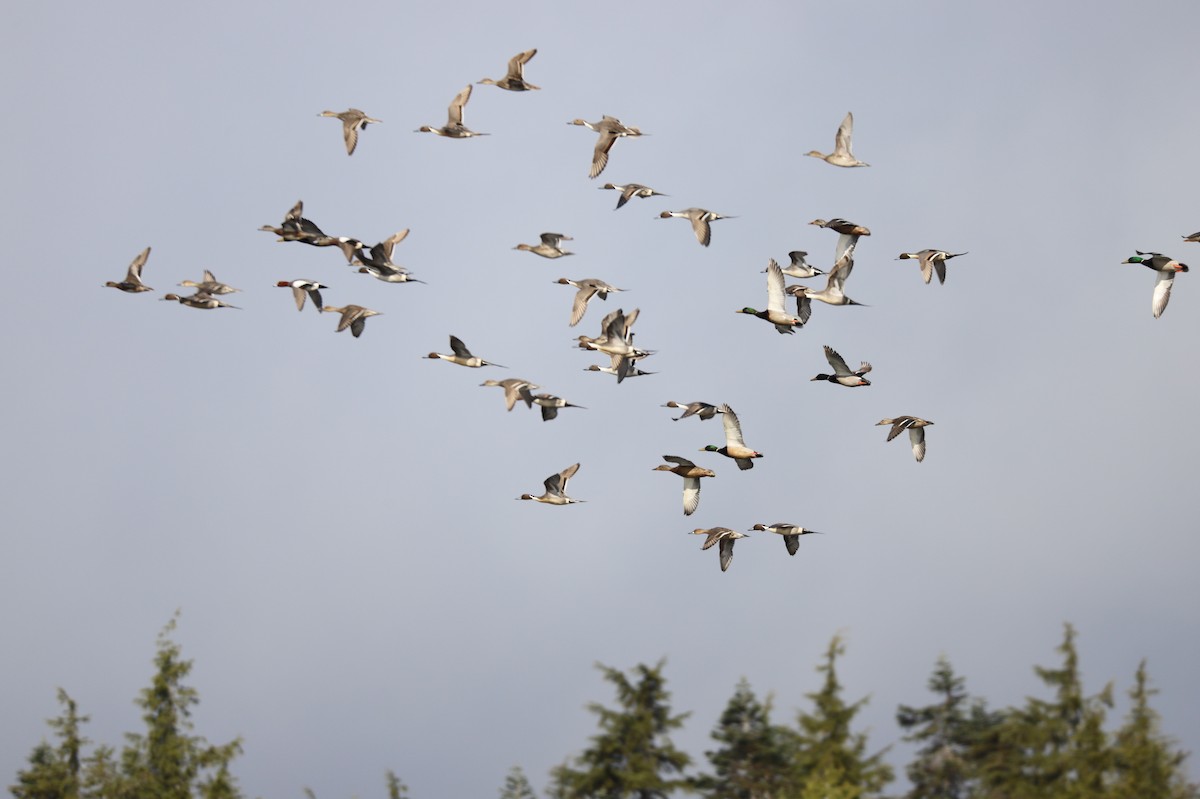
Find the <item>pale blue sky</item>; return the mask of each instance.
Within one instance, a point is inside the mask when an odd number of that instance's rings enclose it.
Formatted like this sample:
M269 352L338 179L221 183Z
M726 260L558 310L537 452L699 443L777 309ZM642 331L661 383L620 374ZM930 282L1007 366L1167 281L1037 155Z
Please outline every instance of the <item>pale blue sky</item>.
M1179 237L1198 229L1194 35L1200 10L1188 2L1082 8L1077 5L866 2L836 13L825 3L658 3L605 11L550 3L452 5L224 3L180 7L128 2L103 7L29 3L12 9L1 60L9 109L3 206L13 276L4 316L4 555L0 559L0 773L12 777L45 729L60 685L94 718L87 734L112 745L140 723L132 699L149 678L154 636L175 609L201 698L196 727L211 740L246 737L236 771L248 796L378 797L390 767L420 796L490 795L516 763L538 784L595 731L586 702L612 700L592 663L627 667L664 658L676 709L694 714L675 741L701 760L711 728L742 675L788 719L819 682L813 669L835 632L849 642L841 670L848 698L872 695L860 719L877 748L897 740L896 705L922 703L934 660L944 653L976 693L1001 706L1042 691L1031 666L1055 663L1064 620L1075 623L1089 692L1113 679L1122 695L1145 656L1168 734L1200 750L1197 522L1191 497L1200 433L1186 418L1200 398L1193 346L1200 337L1200 285L1184 274L1162 319L1150 316L1153 273L1119 263L1137 248L1200 259ZM847 290L869 308L818 308L804 331L787 337L733 309L765 303L764 265L796 248L828 267L837 235L805 223L835 215L870 226ZM337 252L275 242L257 227L277 223L297 199L325 231L374 241L411 227L394 256L429 285L386 285L348 270ZM614 307L641 308L636 337L656 375L622 383L582 370L599 359L572 347ZM411 131L442 122L451 97L533 46L527 95L477 85L465 121L487 138L451 142ZM750 473L697 449L722 439L719 422L671 421L670 400L729 402L762 458ZM752 534L724 574L690 529L782 520L821 530L791 559L775 536ZM358 303L383 311L356 341L272 285L295 277L321 280L328 304ZM587 407L546 423L478 383L516 375ZM206 268L238 288L239 311L199 312L156 299ZM599 181L586 178L595 134L563 123L610 113L652 135L618 141ZM714 469L695 516L681 515L679 478L651 472L662 454L681 454ZM848 390L807 379L826 368L821 345L875 365L870 388ZM597 277L627 289L568 328L572 292L552 280ZM871 168L840 170L800 154L828 147L845 112L855 112L855 151ZM512 499L578 460L570 494L589 502L559 509ZM873 423L903 413L933 419L924 463ZM471 370L419 359L453 335L510 370ZM926 286L898 253L928 247L958 251L945 285ZM338 124L316 114L353 106L379 118L347 158ZM653 217L693 205L728 214L704 250L684 222ZM547 229L573 235L573 257L552 262L510 249ZM149 244L148 295L103 290ZM603 181L644 183L668 194L616 210Z

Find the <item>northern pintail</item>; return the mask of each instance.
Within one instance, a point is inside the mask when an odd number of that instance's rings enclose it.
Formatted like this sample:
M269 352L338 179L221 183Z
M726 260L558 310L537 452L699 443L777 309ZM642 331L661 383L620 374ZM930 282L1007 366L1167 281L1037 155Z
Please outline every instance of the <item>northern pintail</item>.
M372 118L360 110L354 108L341 112L324 111L318 116L338 118L342 123L345 146L349 156L353 154L357 144L359 130L365 130L369 123L381 124L381 120Z
M864 167L870 165L857 159L852 152L853 116L848 112L838 129L835 138L835 147L833 152L827 155L815 150L809 152L804 155L820 158L831 165L842 167Z
M788 255L791 262L786 266L779 267L785 276L803 279L814 277L826 273L821 270L808 264L806 260L807 251L790 251ZM769 270L771 264L778 263L770 258L767 269L762 270L765 272Z
M570 322L570 326L576 326L585 314L589 302L594 296L606 301L609 292L620 292L625 290L613 286L601 280L593 278L574 280L559 278L555 283L565 285L569 285L577 289L574 299Z
M723 404L720 408L723 415L722 419L724 427L726 442L725 446L708 445L701 450L719 453L735 460L740 470L752 469L754 465L752 459L764 457L762 454L749 448L745 445L740 424L737 416L727 404Z
M361 241L348 237L335 237L327 235L314 223L303 217L303 201L298 201L288 213L279 227L268 225L261 226L258 230L275 233L281 242L294 241L318 247L336 246L341 249L348 263L352 261L357 251L365 246Z
M622 309L616 309L605 316L601 324L601 336L594 338L581 335L578 339L581 348L599 351L614 356L619 356L635 360L653 353L633 346L631 329L640 313L640 309L634 309L627 315Z
M203 273L202 281L196 282L189 280L182 281L178 286L195 288L198 293L201 292L213 295L226 295L232 293L239 292L240 290L217 280L212 272L206 269Z
M360 249L355 256L355 262L362 264L358 271L364 274L369 274L381 281L390 283L425 282L415 278L409 270L392 262L392 255L395 244L402 242L408 235L410 229L405 229L372 246L369 250Z
M797 298L798 310L798 317L807 321L812 308L807 304L813 299L832 305L863 305L847 297L844 292L845 283L853 269L854 264L853 255L854 248L852 246L838 261L828 274L826 286L823 290L817 291L805 286L797 284L786 288L786 293Z
M175 301L188 307L208 310L220 308L228 308L239 309L238 307L228 304L205 292L199 292L188 296L181 296L170 292L160 299L163 301Z
M875 426L892 425L886 440L890 441L898 435L902 430L908 430L913 453L917 462L921 462L925 456L926 448L924 427L933 425L933 422L906 415L901 417L883 419Z
M541 243L534 245L521 243L515 246L513 250L527 251L549 259L575 254L564 250L560 246L561 242L573 240L572 237L559 233L545 232L540 234Z
M1190 235L1182 237L1185 242L1200 242L1200 232L1197 232Z
M872 367L870 363L863 361L857 370L850 370L845 361L837 352L825 344L824 349L825 355L834 373L830 374L821 373L812 378L811 381L826 381L849 387L868 386L872 384L862 376L871 371Z
M523 69L525 64L537 54L537 48L519 53L510 59L505 77L499 80L494 80L490 78L484 78L477 82L482 85L494 85L502 89L517 92L531 90L537 90L541 88L527 82L523 76Z
M533 389L540 388L540 386L519 378L510 378L498 381L490 379L480 384L483 387L502 387L504 391L506 409L511 412L521 394L522 388Z
M646 198L654 196L668 196L642 184L632 183L624 185L608 183L601 187L602 190L617 190L621 193L614 210L619 209L633 197Z
M280 281L276 282L276 287L291 287L298 310L302 311L307 297L311 296L313 303L318 312L323 312L323 302L319 290L328 287L313 281L301 279L290 281Z
M523 494L517 499L530 500L553 505L564 505L582 502L585 501L568 497L566 493L568 481L578 470L581 464L577 463L549 477L544 482L545 491L540 497L529 494Z
M495 363L486 361L472 354L462 340L453 335L449 335L449 342L453 354L443 354L432 352L423 357L427 359L439 359L470 368L479 368L485 366L496 366L502 368L508 368Z
M829 220L817 219L808 224L833 230L840 235L835 250L835 262L839 261L849 252L853 250L861 236L871 236L870 230L864 226L839 218L834 218Z
M930 249L924 249L920 251L909 253L901 253L897 260L918 259L922 275L926 284L930 283L934 271L936 271L940 284L944 284L946 273L945 261L968 253L961 253L953 254L945 251Z
M684 515L691 515L698 507L701 484L700 479L704 477L716 477L715 472L706 468L700 467L684 457L664 454L663 459L674 465L661 464L653 470L671 472L683 477L683 507Z
M593 153L593 157L589 174L589 178L595 178L602 173L607 164L610 150L617 139L628 136L642 136L642 132L636 127L625 126L619 119L605 115L598 123L591 123L581 119L575 119L567 124L583 126L599 134Z
M1158 273L1152 299L1152 314L1157 319L1164 311L1169 300L1176 273L1189 271L1189 266L1161 253L1135 251L1136 255L1126 259L1122 264L1139 264L1154 270Z
M357 305L350 304L343 307L325 306L321 309L325 312L340 313L341 317L335 332L341 332L348 327L355 338L361 336L367 318L382 313Z
M738 532L724 527L716 527L707 529L698 528L692 531L692 534L708 536L700 549L707 550L719 542L719 549L720 567L723 572L729 568L732 559L734 542L738 539L748 537L745 533Z
M656 373L639 369L632 360L623 356L610 356L612 364L607 367L593 364L585 368L584 371L599 372L610 374L616 376L619 383L628 378L651 375Z
M125 279L119 282L107 281L103 286L116 288L127 293L140 293L154 290L142 282L141 273L151 251L151 247L147 247L133 259L128 268Z
M533 394L528 387L521 387L518 392L529 408L536 404L540 407L543 421L549 421L556 418L559 409L571 407L575 408L586 409L585 407L573 404L559 397L547 393Z
M462 91L455 96L448 109L448 120L445 126L436 128L427 125L419 128L416 132L428 132L451 138L466 138L490 134L471 131L463 124L464 109L471 95L472 87L469 83Z
M758 311L751 307L745 307L734 312L751 315L772 323L780 334L794 334L794 328L805 324L801 319L786 312L784 308L785 296L784 276L778 264L772 261L767 268L767 284L768 290L767 309L763 311Z
M737 217L723 215L701 208L691 207L680 211L663 211L659 214L659 218L664 219L675 217L688 219L691 223L697 239L704 247L709 246L711 238L710 222L722 219L736 218Z
M775 533L782 536L789 555L794 556L799 546L799 539L801 535L810 534L819 534L819 532L792 524L783 522L778 522L770 525L755 524L750 531L763 531Z
M684 409L683 415L677 417L673 417L671 421L678 421L684 418L695 415L702 420L706 420L711 419L723 411L715 405L704 402L681 403L674 401L669 401L660 407L677 408Z

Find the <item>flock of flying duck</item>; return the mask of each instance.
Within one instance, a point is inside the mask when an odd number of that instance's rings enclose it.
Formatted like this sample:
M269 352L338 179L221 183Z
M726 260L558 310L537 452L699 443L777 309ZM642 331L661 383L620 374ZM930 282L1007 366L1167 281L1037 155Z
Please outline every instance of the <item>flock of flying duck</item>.
M871 234L868 228L841 218L813 220L810 224L839 233L833 266L827 273L807 263L805 251L791 251L787 267L768 261L766 310L747 306L736 311L769 322L779 334L791 334L810 320L813 300L833 306L860 305L844 293L860 238ZM297 202L278 227L264 224L260 229L278 235L278 241L337 248L357 271L388 283L419 282L408 269L393 262L393 249L410 233L406 228L371 246L349 236L329 236L303 215L303 202ZM618 309L604 316L599 337L578 336L578 347L609 356L609 366L589 365L587 369L615 375L619 384L626 378L654 374L640 369L636 364L654 353L634 345L632 327L640 311ZM746 446L737 414L727 405L669 401L663 407L684 409L674 422L692 416L705 421L721 415L725 434L724 446L708 445L701 450L725 455L747 471L762 454ZM367 318L382 313L359 305L324 306L320 291L329 287L311 279L279 280L275 286L291 288L299 312L309 300L317 311L339 314L336 332L349 329L354 337L362 336ZM532 393L541 386L519 378L486 381L480 385L503 388L507 411L522 401L528 409L538 405L544 421L554 420L561 408L583 408L549 393ZM612 148L619 139L643 136L642 131L608 115L595 123L577 118L566 124L585 127L597 134L588 177L597 178L606 168ZM1189 271L1189 266L1161 253L1137 251L1121 263L1143 265L1158 273L1152 297L1152 313L1157 319L1167 306L1176 273ZM185 280L178 285L195 289L193 295L167 294L160 299L199 309L238 308L219 298L238 291L205 270L200 281ZM717 473L678 455L663 455L665 462L653 470L671 472L683 478L683 513L690 516L699 506L701 479L715 477ZM868 387L871 364L863 361L853 370L837 351L826 345L823 351L832 371L811 378L846 387ZM623 290L601 280L561 278L554 282L576 288L569 324L579 325L591 301ZM469 83L451 102L444 127L421 126L417 131L458 139L489 135L466 128L463 115L473 89ZM848 113L836 132L834 150L827 155L815 150L806 153L836 167L869 167L852 153L853 115ZM881 420L876 426L889 426L887 442L907 430L915 461L922 462L926 453L925 428L934 422L905 415ZM523 494L518 498L556 506L584 502L567 495L567 484L581 466L576 463L546 478L542 495ZM319 116L341 120L346 154L354 155L361 131L382 121L352 107L344 112L323 111ZM702 208L692 207L677 211L663 210L657 218L687 218L698 242L708 248L712 239L711 222L731 217ZM484 78L478 83L516 92L540 89L524 79L524 67L538 52L532 48L513 56L503 79ZM917 260L925 284L935 275L944 284L948 260L967 254L926 249L899 254L898 260ZM691 533L704 536L703 551L719 544L720 568L725 572L731 564L734 542L748 535L725 527L697 528ZM147 247L133 259L122 282L109 281L104 285L131 294L153 291L141 277L152 248ZM460 338L449 336L451 354L431 353L423 357L473 368L502 365L474 356ZM520 243L513 248L553 260L574 254L561 247L571 236L547 231L536 245ZM800 536L818 532L789 523L779 522L750 528L780 535L790 556L797 552ZM667 196L645 185L605 183L601 188L620 192L616 210L635 198ZM803 280L824 277L825 287L816 289L800 284L786 285L786 276ZM1200 243L1199 232L1184 237L1184 241ZM788 298L795 299L795 314L787 309Z

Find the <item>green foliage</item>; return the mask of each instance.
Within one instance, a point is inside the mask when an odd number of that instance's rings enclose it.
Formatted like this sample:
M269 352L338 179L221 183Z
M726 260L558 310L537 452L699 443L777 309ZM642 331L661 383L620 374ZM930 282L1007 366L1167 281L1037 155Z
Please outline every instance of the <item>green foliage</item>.
M501 799L536 799L536 794L520 766L514 766L506 777L504 786L500 794Z
M882 761L886 750L866 755L866 734L851 732L851 722L866 702L865 698L848 705L841 697L842 688L837 678L836 659L845 652L840 636L835 636L831 641L823 662L816 670L825 676L822 687L818 692L806 694L813 703L813 710L798 715L798 729L793 746L793 773L796 784L803 786L802 796L814 790L813 784L830 795L845 795L857 798L876 796L893 778L892 768Z
M557 799L622 799L627 796L642 799L659 799L688 784L679 776L690 763L690 756L674 747L668 736L671 731L680 727L688 714L671 716L662 668L665 664L661 661L652 668L641 663L632 670L637 680L632 681L619 670L601 665L597 666L614 686L619 707L612 710L594 702L588 709L597 715L600 732L591 738L591 746L575 758L575 769L565 764L553 770L551 793Z
M972 781L971 743L979 727L979 722L988 718L981 704L975 704L974 711L969 707L964 678L956 676L947 660L940 657L926 687L939 698L935 704L917 708L901 705L897 712L897 723L906 733L904 740L920 744L916 759L905 769L912 786L905 799L963 799L968 796Z
M44 741L36 747L29 757L29 767L17 774L18 783L9 789L17 799L78 799L81 791L81 762L83 746L89 741L82 736L81 726L89 720L87 716L78 716L76 702L60 687L56 698L63 707L61 715L47 722L54 731L59 743L57 749Z
M1141 799L1145 797L1161 797L1165 799L1195 799L1200 796L1200 788L1187 782L1183 775L1183 766L1187 754L1174 749L1173 743L1159 732L1159 716L1149 705L1149 698L1158 692L1149 688L1145 660L1137 668L1134 687L1128 692L1133 705L1124 723L1116 733L1113 757L1115 774L1111 790L1111 799Z
M406 799L408 795L406 786L393 771L389 770L386 773L386 778L387 790L389 799Z
M691 782L703 795L712 799L766 799L779 795L786 785L789 757L787 746L788 731L772 724L770 719L771 699L760 704L744 677L737 685L711 736L719 745L718 749L705 753L715 773L697 777Z

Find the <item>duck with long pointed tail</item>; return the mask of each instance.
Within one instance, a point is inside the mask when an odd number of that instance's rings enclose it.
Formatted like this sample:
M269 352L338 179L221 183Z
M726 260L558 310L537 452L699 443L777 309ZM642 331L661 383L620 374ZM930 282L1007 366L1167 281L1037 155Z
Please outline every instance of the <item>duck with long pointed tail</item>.
M544 482L545 492L539 496L524 493L516 499L529 500L552 505L564 505L578 503L585 501L568 497L566 493L568 481L573 477L580 467L579 462L549 477Z
M679 211L662 211L658 218L664 219L673 218L682 218L687 219L691 222L696 238L702 246L708 247L711 240L711 222L721 219L730 219L736 217L719 214L702 208L692 207Z
M422 358L444 360L462 366L472 368L480 368L484 366L496 366L502 368L508 368L495 363L486 361L472 354L461 339L451 334L449 340L452 354L443 354L432 352Z
M959 253L955 254L940 250L930 249L925 249L920 251L900 254L896 260L917 259L925 283L929 284L935 269L940 283L944 284L946 273L946 261L968 253Z
M788 554L794 556L798 549L800 536L808 534L818 534L818 531L804 528L793 524L781 522L768 525L764 524L755 524L750 531L764 531L782 535Z

